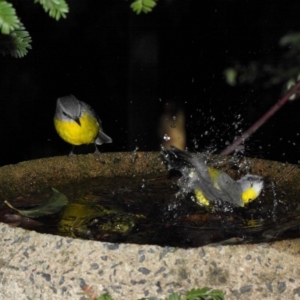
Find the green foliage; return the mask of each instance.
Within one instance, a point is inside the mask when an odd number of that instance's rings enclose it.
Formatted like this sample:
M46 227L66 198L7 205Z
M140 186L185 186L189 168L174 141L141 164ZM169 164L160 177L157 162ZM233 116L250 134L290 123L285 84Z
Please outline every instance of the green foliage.
M2 34L8 34L12 31L19 28L21 24L20 20L19 19L16 14L16 12L12 4L5 1L0 1L0 29Z
M152 11L152 10L156 5L157 4L155 0L135 0L130 6L133 11L137 14L139 14L142 12L147 13Z
M34 0L34 3L40 3L43 7L45 11L45 12L49 12L50 17L52 17L58 20L63 17L64 18L66 18L66 14L70 11L69 10L68 4L64 1L66 0Z
M170 297L165 298L165 300L181 300L181 295L177 293L174 293L169 296Z
M212 290L209 288L205 287L201 289L193 289L186 294L186 300L220 300L224 299L224 295L222 291L218 290Z
M4 55L8 54L16 58L20 58L26 55L28 51L28 49L31 49L31 38L29 34L25 29L23 25L24 24L21 24L19 29L13 31L9 34L0 36L0 53Z
M106 293L96 298L96 300L113 300L113 298L108 294Z
M14 57L18 58L22 57L27 54L29 48L31 50L31 39L30 35L21 22L17 14L15 9L12 4L4 0L0 0L0 33L1 31L0 40L0 53L4 55L9 54ZM63 0L34 0L35 3L41 4L44 9L49 15L57 20L61 18L65 18L69 10L67 3Z
M0 53L4 55L8 54L16 58L20 58L26 55L31 47L31 37L29 33L21 22L12 4L4 0L0 0ZM57 20L62 18L66 18L66 14L70 11L66 0L34 0L34 3L39 3L43 8L45 12L49 14L49 16ZM132 10L137 14L151 12L156 5L156 0L135 0L131 5Z
M232 86L235 86L237 84L237 80L238 74L237 70L233 68L228 68L224 70L224 73L223 71L227 84L228 84Z
M225 78L228 84L233 86L237 84L253 84L259 81L264 87L269 88L281 84L286 84L287 90L300 78L300 33L292 33L284 36L280 39L279 44L280 47L284 48L284 51L277 51L282 53L279 58L275 51L276 58L270 54L260 61L251 61L248 65L244 65L239 62L236 62L235 66L229 68L224 71Z
M163 300L223 300L224 298L224 294L222 291L218 290L212 290L207 287L203 287L205 288L197 289L193 289L187 292L185 296L178 293L174 293L169 296ZM97 298L97 300L113 300L113 299L110 295L106 294L103 295ZM148 298L143 298L139 300L146 300L150 298Z

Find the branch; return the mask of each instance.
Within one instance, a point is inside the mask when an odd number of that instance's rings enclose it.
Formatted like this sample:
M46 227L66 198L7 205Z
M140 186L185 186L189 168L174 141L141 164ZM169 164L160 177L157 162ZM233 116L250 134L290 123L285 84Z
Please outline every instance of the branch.
M221 151L220 155L228 155L232 153L235 149L247 139L258 129L274 114L286 103L293 94L297 92L297 91L300 87L300 81L298 81L282 98L277 101L275 105L271 107L269 111L268 111L256 122L238 138L230 145L228 147Z

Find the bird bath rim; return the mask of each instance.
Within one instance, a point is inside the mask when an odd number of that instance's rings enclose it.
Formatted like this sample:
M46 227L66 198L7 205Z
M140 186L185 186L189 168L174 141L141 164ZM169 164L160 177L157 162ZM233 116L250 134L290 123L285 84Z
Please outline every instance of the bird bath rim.
M207 246L191 249L180 249L150 245L114 244L67 238L33 232L0 224L2 251L0 259L0 299L28 299L25 297L48 299L63 299L67 297L77 299L84 293L81 287L83 282L92 287L98 295L107 291L116 299L138 299L144 297L164 298L171 292L183 292L194 288L206 286L224 291L228 298L239 297L246 299L260 298L274 299L278 297L291 299L300 294L300 283L298 279L300 274L299 239L253 245L243 245L211 247ZM133 176L137 174L163 173L167 174L166 168L161 161L158 152L138 152L136 153L103 153L99 155L79 155L75 157L57 157L34 160L6 166L0 168L0 194L3 199L20 195L25 192L32 192L45 186L53 186L68 182L75 182L84 178L102 176ZM293 170L292 184L299 184L299 169L292 165L268 161L251 159L251 173L279 177ZM223 163L229 162L230 157L221 159Z

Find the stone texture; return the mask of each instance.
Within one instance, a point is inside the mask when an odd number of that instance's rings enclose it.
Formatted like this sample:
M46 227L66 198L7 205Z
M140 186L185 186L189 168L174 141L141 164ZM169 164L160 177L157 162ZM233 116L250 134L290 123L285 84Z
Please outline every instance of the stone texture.
M300 240L283 241L269 244L227 246L207 246L188 250L148 245L114 244L59 237L51 235L45 235L20 229L15 229L3 224L1 228L0 292L0 299L81 299L88 298L82 288L87 285L92 287L97 296L107 291L116 299L129 299L133 300L145 297L163 298L171 292L184 292L190 289L206 286L223 290L226 294L226 299L300 299Z
M33 232L0 224L0 241L1 245L0 264L0 299L43 299L47 300L64 299L89 299L85 291L98 295L107 292L117 300L134 300L145 297L160 299L172 292L184 292L193 288L207 287L224 290L226 299L300 299L300 239L289 240L267 244L260 244L232 246L208 246L186 250L152 245L114 244L60 237ZM164 172L165 169L158 157L158 153L119 154L110 154L78 156L74 158L62 157L38 160L0 168L0 196L2 200L9 196L17 196L25 192L36 191L39 187L52 186L66 182L75 182L83 178L101 176L131 175L139 173ZM290 185L299 186L299 169L294 166L258 160L253 160L252 169L254 174L268 175L277 179L288 173Z

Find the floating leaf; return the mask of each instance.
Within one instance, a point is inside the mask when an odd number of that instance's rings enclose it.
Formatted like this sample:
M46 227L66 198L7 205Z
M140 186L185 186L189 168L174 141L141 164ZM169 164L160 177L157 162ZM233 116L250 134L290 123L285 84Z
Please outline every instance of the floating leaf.
M52 188L53 194L51 198L49 199L44 203L34 208L25 210L20 210L12 206L8 201L4 201L4 203L8 205L11 208L15 210L20 214L27 217L32 218L36 218L41 216L53 214L59 212L63 206L65 206L68 202L68 200L66 196L58 191L57 189Z

